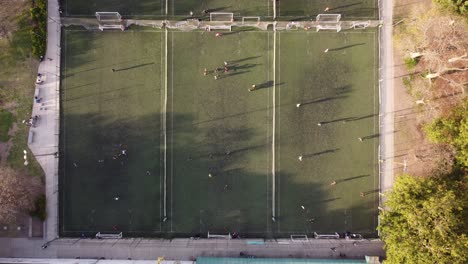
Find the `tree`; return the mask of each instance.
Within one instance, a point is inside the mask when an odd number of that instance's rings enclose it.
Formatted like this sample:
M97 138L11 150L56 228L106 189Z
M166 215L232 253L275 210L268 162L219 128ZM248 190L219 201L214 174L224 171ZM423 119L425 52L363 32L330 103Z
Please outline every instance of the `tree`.
M468 99L465 99L458 107L453 108L449 116L438 118L425 126L425 129L427 136L432 143L443 143L451 145L455 149L456 153L455 156L457 163L464 167L468 167Z
M466 181L468 176L459 172L448 176L422 178L405 175L400 176L396 179L393 190L386 195L385 209L381 209L379 230L387 252L387 263L467 263L468 239L466 232L468 215L465 208L468 198Z
M18 213L27 212L34 210L34 206L35 198L40 185L38 179L23 176L12 169L4 166L0 166L0 223L11 223L15 221Z
M454 12L461 15L468 15L468 1L466 0L434 0L434 2L438 4L443 8L447 9L452 12Z
M401 25L397 30L398 33L396 39L397 46L405 52L409 58L416 58L419 66L416 68L426 80L427 86L435 87L440 90L443 95L447 96L460 93L463 94L468 83L466 76L468 69L468 24L463 18L450 16L433 8L429 10L415 10L413 16L415 17ZM433 97L428 95L434 93L433 89L422 89L422 98L431 99Z

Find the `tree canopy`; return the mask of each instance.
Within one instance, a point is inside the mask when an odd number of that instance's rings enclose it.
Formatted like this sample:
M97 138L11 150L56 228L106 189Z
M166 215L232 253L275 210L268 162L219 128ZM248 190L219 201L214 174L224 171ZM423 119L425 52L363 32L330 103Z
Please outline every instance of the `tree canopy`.
M468 15L468 1L466 0L434 0L434 2L438 4L442 7L447 9L453 12L457 13L461 15Z
M467 177L466 173L457 172L452 175L441 177L433 177L423 178L406 175L399 176L396 180L392 191L386 195L385 209L381 212L379 229L381 237L385 244L387 255L387 263L467 263L468 239L466 234L468 214L465 209L468 198L466 182Z
M458 164L464 167L468 167L468 99L465 99L459 106L455 107L447 117L438 118L428 124L425 128L429 140L435 143L444 143L453 146L456 152L455 156Z

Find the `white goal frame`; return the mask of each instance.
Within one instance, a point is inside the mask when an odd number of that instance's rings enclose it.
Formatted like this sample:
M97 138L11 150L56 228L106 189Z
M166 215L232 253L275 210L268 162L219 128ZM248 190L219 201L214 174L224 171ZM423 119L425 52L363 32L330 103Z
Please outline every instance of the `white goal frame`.
M99 22L120 22L122 21L122 17L119 12L95 12L96 17Z
M352 22L351 28L352 27L354 29L365 29L370 26L370 20L368 21L358 21Z
M316 18L316 29L317 31L324 30L336 30L337 32L341 31L341 14L318 14Z
M320 234L316 232L314 232L314 238L317 239L339 239L340 237L338 233L336 232L333 234Z
M123 236L122 232L115 234L107 234L99 232L95 235L96 238L101 239L122 239Z
M234 13L224 12L213 12L211 13L210 14L210 21L213 22L234 22ZM220 17L225 17L223 16L228 16L228 19L226 20L216 20L213 18Z
M96 17L98 21L99 27L99 28L102 32L105 29L119 29L123 31L125 30L125 27L122 22L122 17L119 12L96 12Z
M310 241L309 240L308 238L307 235L303 234L297 234L295 235L291 235L290 237L292 242L298 243Z
M205 29L206 31L210 32L214 30L225 30L232 31L232 26L230 25L207 25Z
M260 17L258 16L245 16L247 17L242 17L242 23L243 25L247 23L256 23L257 25L260 24ZM255 20L251 22L250 21L250 20Z
M228 235L211 234L210 233L208 230L207 238L210 239L228 239L228 240L232 239L232 236L229 232Z

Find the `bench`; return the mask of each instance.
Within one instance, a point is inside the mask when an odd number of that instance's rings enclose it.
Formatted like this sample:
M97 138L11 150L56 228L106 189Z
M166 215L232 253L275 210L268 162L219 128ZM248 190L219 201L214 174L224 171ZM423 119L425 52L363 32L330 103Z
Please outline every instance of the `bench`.
M33 131L30 129L28 136L28 144L29 144L33 143L34 131Z

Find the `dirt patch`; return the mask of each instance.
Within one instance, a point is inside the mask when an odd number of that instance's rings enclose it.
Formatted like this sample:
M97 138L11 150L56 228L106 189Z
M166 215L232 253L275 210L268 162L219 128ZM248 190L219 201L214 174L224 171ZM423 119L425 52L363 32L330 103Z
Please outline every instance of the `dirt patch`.
M19 14L24 13L22 12L30 6L24 3L27 1L15 0L2 0L2 8L0 8L0 39L8 36L12 32L17 29L16 18Z

